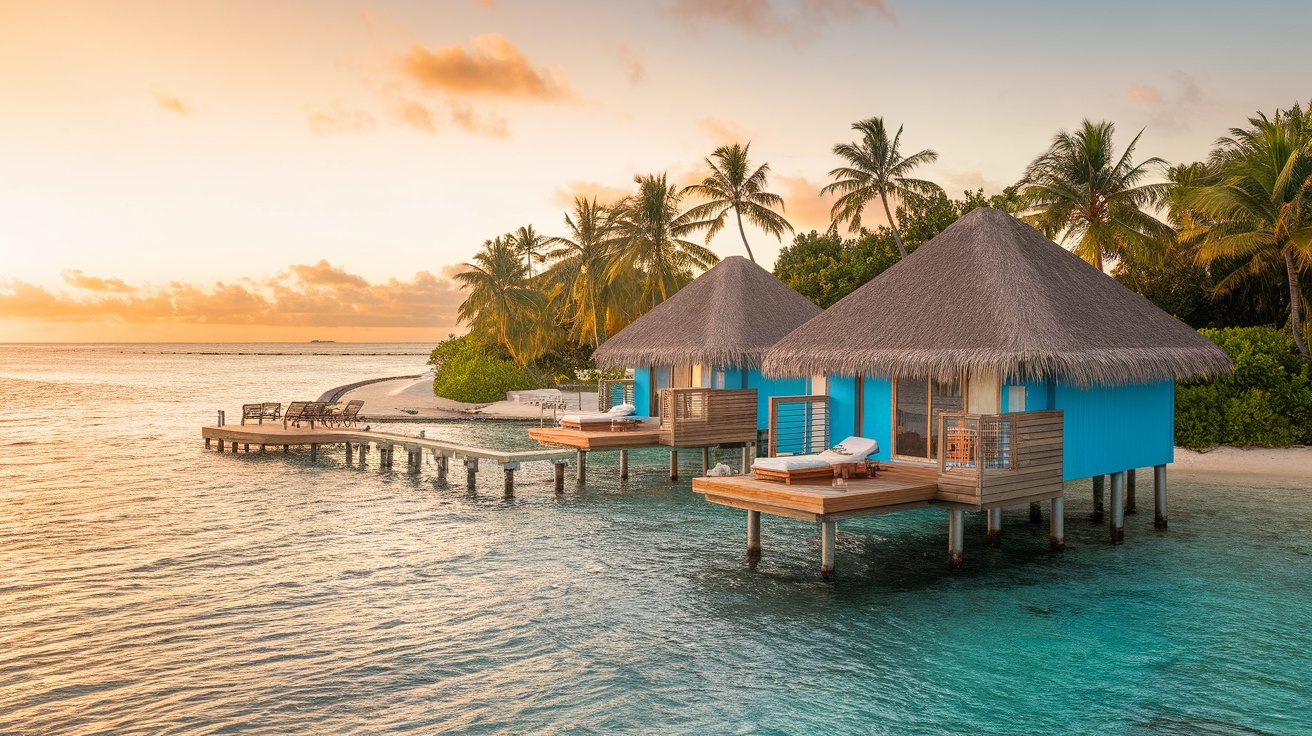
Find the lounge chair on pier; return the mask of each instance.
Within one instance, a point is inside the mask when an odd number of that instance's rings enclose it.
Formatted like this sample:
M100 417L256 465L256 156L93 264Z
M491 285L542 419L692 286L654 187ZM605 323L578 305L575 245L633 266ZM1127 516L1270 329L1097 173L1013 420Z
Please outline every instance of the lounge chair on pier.
M364 400L352 400L344 405L336 404L324 405L323 412L320 418L321 424L325 426L338 426L343 427L352 426L356 423L360 409L364 404Z
M782 481L788 485L805 480L829 480L839 477L872 477L879 468L878 460L871 460L869 456L878 452L878 443L873 438L849 437L831 449L815 454L755 459L752 465L752 473L757 479Z
M281 418L281 403L264 402L266 403L246 404L242 405L242 413L241 424L245 424L248 419L255 420L262 424L264 419L275 420Z
M312 419L307 413L307 409L312 402L291 402L288 406L283 416L283 425L285 429L289 422L294 426L300 427L300 422Z
M568 414L560 417L560 427L585 431L592 431L609 430L614 420L623 419L632 415L635 411L635 406L631 404L620 404L613 407L608 412Z

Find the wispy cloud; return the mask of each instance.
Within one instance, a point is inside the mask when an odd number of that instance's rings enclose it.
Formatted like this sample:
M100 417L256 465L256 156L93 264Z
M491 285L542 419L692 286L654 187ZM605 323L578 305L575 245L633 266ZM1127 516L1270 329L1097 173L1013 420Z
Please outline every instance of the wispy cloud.
M438 131L432 110L422 103L416 100L401 96L392 97L390 105L390 113L393 119L403 124L425 133L434 134Z
M1178 70L1171 74L1166 85L1160 87L1131 82L1127 87L1127 95L1134 103L1145 106L1150 113L1149 120L1150 125L1179 130L1189 128L1207 102L1207 94L1194 75Z
M583 197L589 199L596 198L599 203L606 204L612 204L632 193L633 188L609 185L594 181L570 180L563 185L555 187L550 198L552 204L562 208L570 208L576 197Z
M159 288L117 287L97 290L122 293L92 297L76 297L17 279L0 280L0 319L20 319L65 322L116 322L132 324L190 324L323 327L427 327L455 325L455 312L464 295L451 280L422 270L409 280L392 279L376 284L323 261L313 264L297 264L275 277L231 283L220 282L208 287L176 282ZM84 277L77 271L68 271L64 279L72 284Z
M468 103L452 100L450 104L450 114L452 122L467 132L485 136L499 138L507 137L511 134L506 120L492 113L479 114Z
M806 36L824 26L840 21L853 22L873 13L891 22L895 18L886 0L802 0L793 13L781 13L772 0L672 0L664 9L694 31L718 25L722 25L753 35L783 35L795 37Z
M363 133L373 131L378 123L373 115L365 111L348 109L339 104L326 109L312 109L307 112L307 122L312 132L318 135L327 135L339 133Z
M715 117L703 117L696 121L698 128L709 138L711 143L715 146L737 143L746 143L750 141L751 135L745 128L733 122Z
M156 89L152 91L156 105L161 109L175 114L187 115L193 112L193 107L186 101L179 97Z
M130 286L120 279L112 278L103 278L86 275L79 269L66 269L61 274L64 281L71 286L84 290L115 293L129 293L135 291L135 288Z
M813 230L826 231L830 224L830 210L836 197L832 195L819 195L824 183L813 181L803 176L794 176L774 175L771 187L785 200L785 216L798 232Z
M423 88L455 95L512 98L546 101L570 101L577 98L563 73L553 68L534 66L520 50L502 35L494 33L471 38L468 45L456 45L432 49L416 44L411 46L400 59L400 68L405 75Z
M630 84L638 85L647 81L647 71L643 57L636 49L624 44L608 50L608 54L617 64Z

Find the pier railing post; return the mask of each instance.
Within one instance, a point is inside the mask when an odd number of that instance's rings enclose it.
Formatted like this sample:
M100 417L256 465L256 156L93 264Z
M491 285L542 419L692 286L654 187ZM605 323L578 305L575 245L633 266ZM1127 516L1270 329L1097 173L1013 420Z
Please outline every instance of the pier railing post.
M1124 539L1124 490L1125 474L1124 471L1111 474L1111 496L1110 501L1111 507L1110 536L1112 544L1120 544Z
M1154 499L1155 515L1154 526L1159 529L1168 529L1166 495L1166 465L1156 465L1154 469Z
M218 410L217 415L217 425L221 427L226 425L225 410Z
M751 466L750 449L748 445L744 445L741 451L741 465L742 469L741 472L744 475L751 473Z
M1064 496L1058 496L1051 499L1050 520L1050 550L1056 552L1064 551Z

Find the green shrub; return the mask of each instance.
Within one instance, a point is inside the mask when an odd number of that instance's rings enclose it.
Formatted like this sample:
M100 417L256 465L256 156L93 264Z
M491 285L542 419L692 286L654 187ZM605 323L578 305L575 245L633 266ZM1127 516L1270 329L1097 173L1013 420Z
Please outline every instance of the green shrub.
M529 374L496 352L496 348L488 348L467 335L460 337L451 337L437 346L431 354L429 363L435 367L434 392L437 396L467 403L485 403L503 400L507 391L537 388L537 384Z
M1176 443L1184 447L1203 448L1221 444L1274 447L1312 443L1312 378L1309 365L1300 355L1291 336L1268 326L1201 331L1210 339L1225 350L1235 363L1234 374L1211 381L1178 384L1176 395Z

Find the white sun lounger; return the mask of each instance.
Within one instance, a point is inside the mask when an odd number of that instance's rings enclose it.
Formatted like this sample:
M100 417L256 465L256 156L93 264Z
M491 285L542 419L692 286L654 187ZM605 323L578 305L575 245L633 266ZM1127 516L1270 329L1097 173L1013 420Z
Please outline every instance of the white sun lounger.
M637 410L633 404L620 404L611 408L608 412L592 413L580 413L563 415L560 419L560 427L575 429L609 429L613 420L630 416Z
M801 480L873 475L877 467L877 461L871 461L869 457L879 451L877 440L858 437L849 437L832 448L816 454L756 459L751 466L755 477L768 480L780 480L788 484Z

